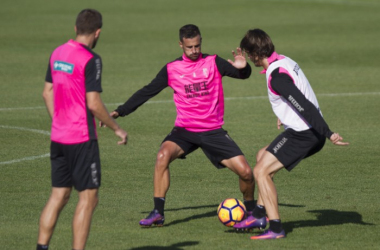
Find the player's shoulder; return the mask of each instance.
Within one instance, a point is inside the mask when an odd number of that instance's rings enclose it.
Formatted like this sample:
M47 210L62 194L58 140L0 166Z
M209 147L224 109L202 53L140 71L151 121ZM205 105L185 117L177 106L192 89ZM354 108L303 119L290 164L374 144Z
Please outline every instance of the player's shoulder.
M215 60L224 60L224 59L220 57L216 54L202 54L202 59L208 60L207 59L213 60L217 61Z
M218 56L215 54L211 55L209 54L202 54L202 58L214 57Z
M88 54L89 55L93 58L96 59L100 59L101 61L101 59L100 55L95 52L90 48L89 47L82 44L80 46L82 51L83 51L84 54Z
M182 55L181 57L179 57L175 59L168 62L167 65L170 64L177 62L179 62L183 61Z

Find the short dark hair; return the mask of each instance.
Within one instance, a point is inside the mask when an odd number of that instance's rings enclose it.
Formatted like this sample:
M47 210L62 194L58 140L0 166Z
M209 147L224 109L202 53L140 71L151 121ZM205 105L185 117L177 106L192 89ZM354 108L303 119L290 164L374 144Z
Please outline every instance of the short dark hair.
M247 52L252 58L258 57L259 60L270 57L275 50L275 47L271 39L267 33L260 29L251 29L253 30L248 30L246 34L241 41L240 46L243 50Z
M98 11L94 9L84 9L79 13L77 17L76 22L77 35L86 35L94 33L94 32L102 27L102 16L99 11Z
M191 24L187 24L180 28L179 33L179 38L182 43L184 37L185 38L193 38L199 35L201 36L201 34L199 28L195 25Z

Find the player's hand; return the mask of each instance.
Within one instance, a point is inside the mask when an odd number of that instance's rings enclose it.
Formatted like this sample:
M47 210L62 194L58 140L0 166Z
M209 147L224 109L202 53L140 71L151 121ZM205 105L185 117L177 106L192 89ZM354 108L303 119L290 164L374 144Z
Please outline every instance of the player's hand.
M343 146L350 145L348 144L350 143L346 142L341 141L344 139L337 133L333 133L330 138L329 138L331 142L335 145Z
M126 145L128 141L128 133L122 129L120 128L116 130L115 131L115 135L119 137L120 139L121 137L121 141L118 141L118 145Z
M234 51L232 51L232 55L234 56L234 61L233 61L229 59L228 58L228 62L236 68L238 69L242 69L246 67L247 62L246 58L246 54L244 50L243 52L242 49L238 47L236 50L236 52Z
M113 118L115 119L119 117L119 113L116 111L112 111L109 115ZM100 121L99 123L99 127L105 127L107 126Z
M283 125L280 119L277 119L277 128L280 129L281 129L282 124Z

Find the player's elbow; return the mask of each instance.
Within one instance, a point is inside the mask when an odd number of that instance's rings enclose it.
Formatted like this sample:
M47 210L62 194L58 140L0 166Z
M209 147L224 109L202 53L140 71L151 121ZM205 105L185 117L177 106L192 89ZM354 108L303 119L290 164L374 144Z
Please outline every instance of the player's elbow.
M89 92L91 93L87 93L86 98L86 104L88 108L93 114L97 112L98 110L102 108L102 103L100 98L99 93L95 92Z
M42 93L42 97L45 101L47 97L45 91L43 91Z
M95 102L87 102L87 106L91 113L96 114L99 109L99 103Z
M52 83L46 82L45 83L42 94L43 99L46 101L52 98L53 98L53 87Z
M48 99L52 98L53 92L51 90L45 89L44 89L42 93L42 96L45 101L50 100Z

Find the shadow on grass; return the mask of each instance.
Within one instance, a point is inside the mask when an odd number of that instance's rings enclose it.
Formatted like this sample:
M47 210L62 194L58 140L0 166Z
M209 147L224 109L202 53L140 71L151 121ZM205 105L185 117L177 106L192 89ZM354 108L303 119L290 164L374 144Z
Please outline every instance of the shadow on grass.
M174 244L173 244L170 246L145 246L133 248L129 249L132 250L158 250L165 249L176 250L180 250L184 249L182 247L194 246L195 245L199 244L199 242L195 241L184 241L186 242L182 242Z
M310 210L306 212L317 214L316 215L316 220L305 220L285 222L283 223L283 227L287 233L292 232L294 228L311 227L327 226L334 225L340 225L349 223L361 225L367 225L372 226L372 223L367 223L362 221L362 215L356 212L339 211L329 209L331 210Z
M164 227L172 226L177 224L184 223L188 222L192 220L205 218L218 216L217 215L217 211L216 211L219 204L214 204L212 205L195 206L169 209L164 210L166 211L179 211L189 209L199 209L210 208L214 208L212 211L187 217L187 218L172 221L169 223L165 223ZM279 203L280 206L295 207L306 207L303 205L281 204L280 205ZM145 212L143 213L147 213L149 212Z
M216 214L216 210L214 210L209 212L208 212L191 216L183 219L177 220L175 220L167 224L164 225L167 226L171 226L182 223L188 222L192 220L200 219L210 217L214 217L218 214Z
M220 204L213 204L213 205L193 206L179 208L165 209L165 212L176 211L186 210L191 209L191 210L198 209L210 208L214 208L212 211L200 214L197 214L183 219L177 220L175 220L169 223L165 223L164 226L166 227L171 226L182 223L188 222L192 220L199 219L216 216L216 210L219 205ZM142 212L142 213L146 214L150 212L151 211L148 212L144 211L146 212ZM157 228L155 227L150 227L153 228Z
M290 207L298 208L303 207L307 207L304 205L296 205L288 204L280 203L278 204L279 206Z

